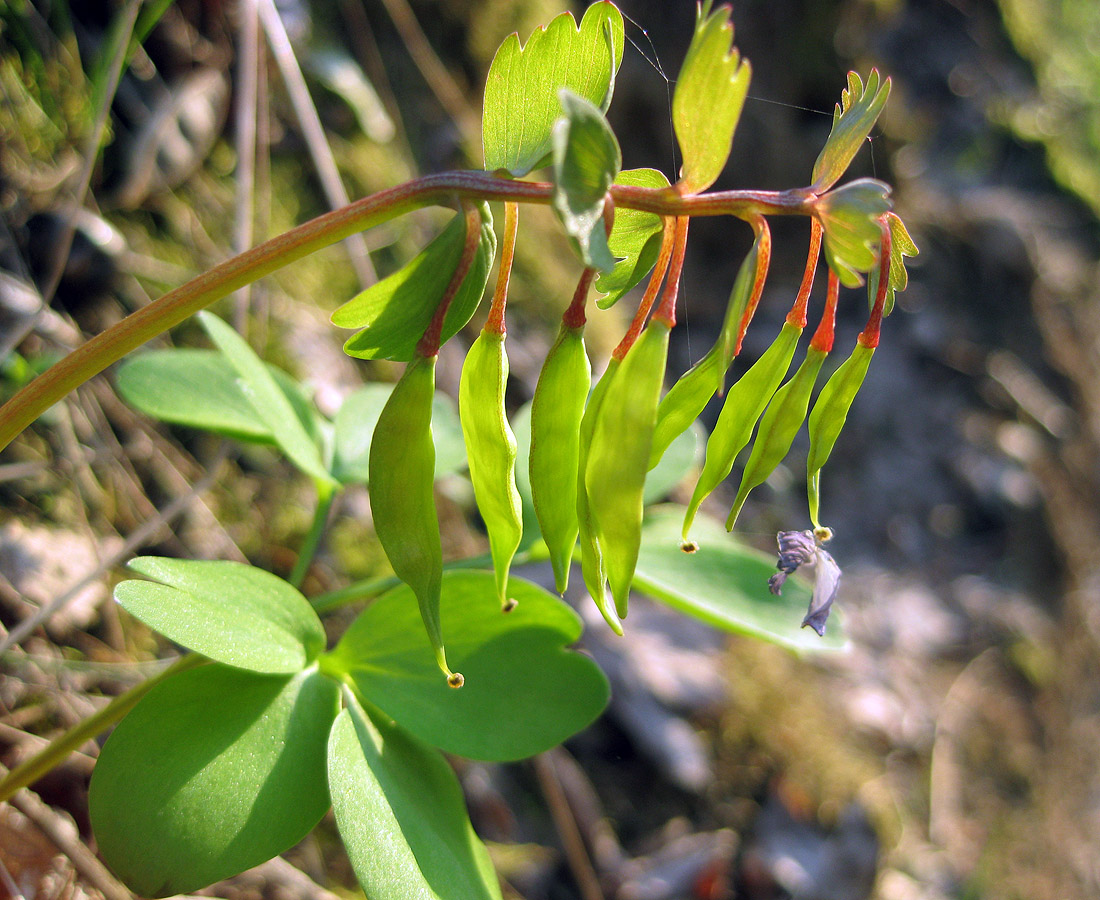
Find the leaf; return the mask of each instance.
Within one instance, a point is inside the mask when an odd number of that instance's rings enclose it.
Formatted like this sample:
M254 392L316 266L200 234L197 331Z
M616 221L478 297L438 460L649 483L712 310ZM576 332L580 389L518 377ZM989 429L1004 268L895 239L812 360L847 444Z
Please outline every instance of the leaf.
M812 176L812 189L819 193L830 189L846 170L868 136L872 127L885 106L890 92L891 82L889 77L880 83L880 77L877 69L872 69L868 76L866 89L857 73L853 71L848 72L847 87L842 93L842 98L835 108L830 136L814 165Z
M607 295L597 300L597 306L602 309L609 308L644 278L653 267L658 257L663 235L663 221L661 216L653 213L617 206L611 234L608 238L608 248L617 261L611 272L602 274L596 279L595 290ZM613 182L618 185L633 186L655 189L666 188L670 185L663 173L653 169L644 168L620 171Z
M673 122L683 161L678 189L690 195L705 190L718 178L725 166L750 82L751 68L732 45L734 28L729 20L730 6L723 5L711 14L709 2L698 7L694 36L676 82L672 108Z
M336 416L334 426L334 454L332 466L333 475L342 483L366 483L368 479L368 465L370 442L380 413L394 386L389 384L368 384L348 395ZM436 450L435 479L461 471L467 463L457 410L454 401L445 394L437 391L433 399L432 430Z
M117 371L116 386L123 400L143 413L164 422L198 429L248 442L276 444L274 434L242 391L236 370L223 354L214 350L177 348L145 352L125 361ZM269 365L269 372L293 409L296 417L308 431L316 429L316 413L297 382L286 373Z
M359 882L369 900L500 900L497 878L485 848L473 831L455 773L440 755L382 717L368 714L352 697L336 720L329 743L329 785L338 829Z
M801 623L810 600L811 590L800 577L788 581L781 596L773 596L768 590L768 579L776 571L774 558L748 548L726 533L720 524L705 516L696 517L694 526L699 545L698 552L687 554L681 550L680 507L669 507L654 512L643 531L643 540L634 581L637 590L705 622L730 631L751 635L794 650L840 649L845 643L841 628L833 627L824 639L801 629Z
M153 581L132 579L121 582L115 589L115 599L132 615L176 643L225 664L262 673L293 673L301 670L325 648L325 633L316 612L294 587L271 573L236 562L183 560L140 556L129 563L129 569Z
M320 482L332 483L332 478L322 460L318 445L297 416L293 407L270 373L269 369L239 334L225 322L207 311L199 312L199 320L216 346L230 362L240 379L241 390L253 407L257 415L270 430L275 442L300 469Z
M578 27L571 13L561 13L544 28L537 28L523 47L516 33L507 37L498 50L488 72L484 96L483 135L486 171L505 170L517 178L549 163L552 126L561 114L557 91L565 87L605 111L610 103L616 72L622 60L624 41L623 17L611 2L597 2L588 7Z
M601 111L585 99L563 88L558 95L565 115L555 122L552 135L553 149L554 185L551 204L585 265L610 273L616 262L609 252L606 230L602 219L607 193L621 165L621 153L615 137Z
M571 608L540 588L513 575L509 595L519 603L510 613L501 613L492 572L452 571L444 573L440 614L447 636L448 663L466 677L461 690L451 690L439 676L435 660L424 639L413 592L404 585L384 595L363 611L332 652L330 665L345 670L356 692L422 740L449 753L479 759L514 760L549 749L590 724L608 702L608 685L601 671L590 659L566 648L580 636L581 620Z
M325 776L326 742L337 711L337 685L312 669L292 677L256 674L215 664L176 674L151 690L116 728L100 753L89 788L89 811L99 850L109 867L136 893L147 898L192 892L265 861L295 845L317 824L329 805Z
M465 243L464 216L456 216L440 234L408 264L339 307L330 318L337 327L363 329L345 342L344 351L355 358L410 361L460 261ZM480 302L495 252L496 240L488 205L480 203L482 225L477 254L444 319L442 342L448 340L469 321Z
M890 267L889 282L883 308L883 316L888 316L892 311L894 305L896 292L904 292L908 283L908 276L904 259L908 257L916 257L919 251L900 218L892 211L885 215L891 235L890 250ZM873 308L878 286L879 269L876 267L871 269L868 279L869 304Z
M824 230L824 253L829 266L836 272L842 284L848 287L856 287L864 283L859 273L871 271L877 262L877 249L881 234L880 217L890 209L890 187L874 179L859 179L821 196L816 202L815 209Z

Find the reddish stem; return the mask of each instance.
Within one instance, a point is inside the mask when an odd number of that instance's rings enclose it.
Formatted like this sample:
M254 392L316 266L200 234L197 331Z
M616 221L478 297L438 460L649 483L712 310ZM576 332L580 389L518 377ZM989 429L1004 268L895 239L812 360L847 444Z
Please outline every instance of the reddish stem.
M466 232L464 248L458 264L425 332L416 347L416 355L423 357L430 357L438 355L444 321L451 302L459 290L475 259L480 242L481 214L476 205L463 202Z
M806 266L801 284L794 304L786 319L787 323L798 328L805 328L807 321L807 311L808 301L815 277L819 258L823 231L822 224L815 218L811 218L811 225L810 246Z
M874 349L878 346L885 301L889 286L892 250L892 234L888 222L884 217L882 221L882 234L880 246L880 253L878 283L874 304L866 326L857 339L858 343L867 348Z
M657 296L672 256L675 233L675 221L665 218L661 245L657 261L653 269L646 289L630 326L612 356L621 360L637 338Z
M505 314L510 276L513 262L518 225L519 206L516 202L509 201L504 204L505 214L504 230L501 251L501 256L497 280L487 321L483 330L496 334L506 335Z
M570 304L563 315L562 320L563 324L572 329L576 329L585 325L586 319L586 305L589 289L597 274L597 270L590 268L585 268L582 273Z
M826 353L830 352L833 347L837 305L839 292L839 279L836 273L830 268L828 280L826 302L821 320L810 343L810 348Z
M670 329L675 326L675 307L679 290L682 271L686 250L690 217L682 216L676 219L675 226L673 252L663 294L654 315L654 319L659 320L667 324Z
M753 285L739 328L734 351L735 356L740 354L744 337L761 298L769 268L772 244L770 228L764 216L758 216L751 221L759 245Z

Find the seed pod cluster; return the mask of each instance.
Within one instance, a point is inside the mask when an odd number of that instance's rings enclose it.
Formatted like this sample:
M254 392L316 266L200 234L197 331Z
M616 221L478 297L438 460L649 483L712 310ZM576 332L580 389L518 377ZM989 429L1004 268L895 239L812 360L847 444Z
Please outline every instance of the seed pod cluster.
M507 583L510 566L522 536L522 508L515 478L517 442L505 416L505 390L508 373L508 362L504 347L504 334L484 329L466 355L460 379L459 394L459 412L467 454L470 476L479 510L487 530L496 579L497 592L503 609L510 610L514 604L507 598Z

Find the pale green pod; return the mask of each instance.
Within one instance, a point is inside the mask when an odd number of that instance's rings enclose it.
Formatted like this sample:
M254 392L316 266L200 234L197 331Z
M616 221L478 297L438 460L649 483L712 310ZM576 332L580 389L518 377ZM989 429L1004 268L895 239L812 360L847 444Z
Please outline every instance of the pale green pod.
M682 533L683 539L688 542L688 533L701 503L730 473L737 456L750 440L753 430L789 368L802 328L786 322L774 342L728 391L722 410L707 443L704 464L686 511Z
M669 326L661 320L651 321L625 356L604 398L594 430L585 471L585 484L592 518L605 563L608 582L619 618L627 615L629 593L640 549L643 512L643 494L667 357Z
M801 425L805 420L810 397L817 376L828 353L810 345L805 359L791 379L776 392L763 415L750 457L743 472L739 490L726 524L727 529L731 531L750 491L765 481L787 454Z
M808 425L810 444L807 460L807 481L809 509L811 520L815 528L820 528L819 516L820 474L832 451L856 396L865 378L875 348L857 342L851 356L835 371L821 391L809 416Z
M503 609L510 609L513 604L507 599L507 583L511 562L522 537L522 505L515 478L517 442L505 416L505 391L508 374L508 361L504 346L504 334L483 330L468 352L461 372L459 390L459 413L467 454L470 475L478 508L487 530L496 579L497 592Z
M529 461L529 474L532 499L542 535L548 549L558 592L564 593L568 585L570 564L578 535L577 499L581 424L591 384L591 368L583 340L584 326L572 327L563 323L556 341L548 353L538 380L531 406L531 445Z

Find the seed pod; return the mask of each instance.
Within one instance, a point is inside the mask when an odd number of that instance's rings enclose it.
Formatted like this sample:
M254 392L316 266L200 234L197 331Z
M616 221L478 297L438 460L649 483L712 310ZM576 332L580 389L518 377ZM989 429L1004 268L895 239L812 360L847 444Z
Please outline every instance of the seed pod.
M522 507L515 479L517 442L507 421L504 405L508 366L503 334L484 329L468 351L461 373L459 389L459 411L471 478L479 511L487 529L498 594L503 609L511 609L506 593L510 565L522 535Z
M439 527L433 492L435 452L431 429L431 416L436 356L416 356L408 365L381 412L373 435L368 462L369 492L375 531L397 576L409 585L417 598L422 618L440 668L451 680L455 674L448 668L443 645L439 613L442 571L442 555Z
M730 472L737 456L750 440L753 429L789 368L802 328L787 322L774 342L728 391L722 410L707 443L704 464L686 511L682 534L685 541L700 504Z
M626 354L606 394L596 422L585 472L585 484L593 522L606 567L608 581L619 617L626 617L629 593L640 548L643 511L643 494L667 355L669 326L661 320L653 320Z
M585 475L595 426L607 392L621 364L620 359L612 358L589 398L580 424L576 496L579 537L583 578L590 595L609 626L618 636L623 634L621 622L608 596L606 589L606 567L591 511L585 481Z
M556 341L548 353L538 380L531 406L531 444L529 460L529 474L532 498L542 535L548 549L558 592L563 594L568 584L570 563L578 535L577 500L581 423L591 383L591 370L584 343L584 326L572 327L563 322Z
M763 415L750 458L745 467L736 499L726 524L727 530L732 530L747 496L752 489L765 481L787 454L799 429L806 417L809 400L817 375L828 353L810 344L805 359L791 379L776 392Z
M835 371L821 391L808 420L810 446L807 459L808 497L810 516L815 529L820 527L819 510L820 472L830 455L857 393L865 378L875 348L857 342L851 356Z

